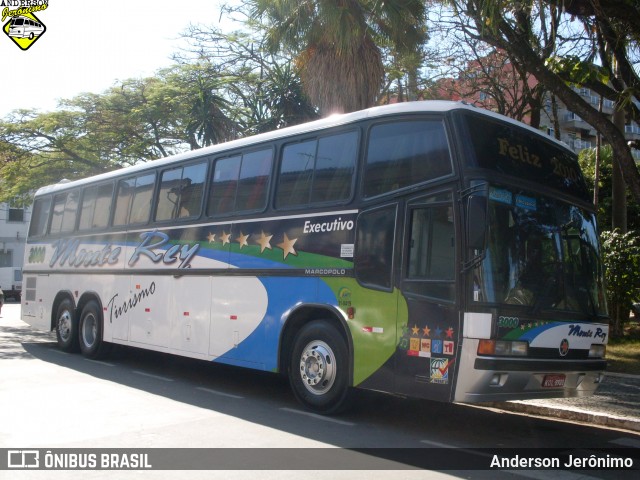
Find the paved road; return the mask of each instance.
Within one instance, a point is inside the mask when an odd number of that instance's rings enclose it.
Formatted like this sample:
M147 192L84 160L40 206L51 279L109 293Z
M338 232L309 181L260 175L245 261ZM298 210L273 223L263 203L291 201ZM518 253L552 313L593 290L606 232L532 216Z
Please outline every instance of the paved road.
M533 447L568 448L579 449L587 454L601 448L622 447L640 449L640 435L634 432L554 421L500 411L495 408L482 408L405 399L363 391L357 410L338 417L319 417L301 409L293 399L286 382L272 375L242 370L133 349L117 348L107 361L96 362L58 351L52 333L34 331L18 319L20 305L6 305L0 318L0 448L149 448L228 449L228 459L237 463L237 470L207 472L200 471L104 472L0 471L0 478L14 479L123 478L199 478L285 478L298 479L302 476L343 479L419 479L423 478L462 479L526 478L576 480L636 478L631 471L573 471L407 471L291 471L291 464L322 461L327 451L393 447L414 457L427 455L435 449L455 447L461 456L479 447L491 449ZM238 448L254 448L262 452L275 447L283 449L294 458L280 456L282 470L245 471L249 459L239 458L247 452ZM385 459L382 455L369 456L372 465Z

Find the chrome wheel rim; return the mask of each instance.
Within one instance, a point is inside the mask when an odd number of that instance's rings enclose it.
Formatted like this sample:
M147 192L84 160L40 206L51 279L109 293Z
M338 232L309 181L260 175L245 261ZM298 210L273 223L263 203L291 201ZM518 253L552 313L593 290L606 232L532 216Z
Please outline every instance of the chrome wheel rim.
M315 395L322 395L329 391L335 382L336 374L336 366L335 355L333 351L325 342L319 341L314 341L307 344L303 350L299 364L302 383L309 392Z
M71 337L71 331L72 327L71 314L67 309L59 316L58 323L58 331L60 338L64 341L68 341Z

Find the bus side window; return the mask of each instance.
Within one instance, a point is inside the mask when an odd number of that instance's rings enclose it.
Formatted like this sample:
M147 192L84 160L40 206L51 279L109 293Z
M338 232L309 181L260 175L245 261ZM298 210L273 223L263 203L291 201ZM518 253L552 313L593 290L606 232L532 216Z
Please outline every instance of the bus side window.
M364 177L365 197L372 197L452 174L453 169L444 124L439 120L414 121L398 122L376 125L370 131Z
M118 185L118 191L113 223L114 226L143 223L147 222L149 218L155 181L155 173L144 174L137 177L121 180Z
M79 230L87 230L97 228L103 228L107 227L111 208L113 188L113 183L103 185L86 187L84 191L80 213Z
M358 148L358 133L354 131L343 134L324 137L319 140L315 170L313 180L311 202L316 203L333 201L346 200L351 196L352 179L354 174Z
M440 204L431 206L412 209L410 213L410 232L405 289L410 292L448 300L454 300L455 258L455 231L451 204L445 205Z
M51 222L49 232L53 234L58 233L61 231L63 219L65 202L66 204L67 193L62 193L64 194L59 194L54 197Z
M263 209L266 203L268 187L268 182L271 171L273 157L273 153L272 149L253 152L243 155L238 184L238 189L236 197L236 211L247 211Z
M130 224L145 223L149 220L150 213L155 182L155 173L143 175L136 178L136 185L131 210L129 221Z
M277 189L276 194L276 208L283 208L304 205L308 203L310 199L311 185L315 164L315 160L317 144L316 140L292 144L285 146L283 150Z
M237 187L241 161L241 156L234 156L216 160L214 166L212 176L212 184L208 202L207 215L212 216L230 213L234 211Z
M355 262L355 269L356 277L360 283L386 290L392 289L392 281L393 255L394 248L396 217L396 204L366 212L359 215L357 222Z
M312 203L320 203L345 201L350 199L353 175L357 158L359 134L356 130L343 133L321 137L317 139L286 145L283 150L276 194L276 208L284 208L302 206Z
M162 173L160 188L156 209L155 220L160 221L181 218L198 217L200 213L204 182L206 173L206 163L199 164L167 170Z
M216 160L214 167L211 192L209 197L207 215L212 216L236 212L236 213L263 210L266 204L269 181L273 159L273 150L271 148Z
M54 197L53 214L51 222L50 231L53 234L69 232L73 231L75 227L76 216L78 204L79 190L59 194Z
M51 206L51 197L47 197L36 200L33 209L29 232L29 237L35 237L43 235L46 233L47 223L49 215L49 211Z

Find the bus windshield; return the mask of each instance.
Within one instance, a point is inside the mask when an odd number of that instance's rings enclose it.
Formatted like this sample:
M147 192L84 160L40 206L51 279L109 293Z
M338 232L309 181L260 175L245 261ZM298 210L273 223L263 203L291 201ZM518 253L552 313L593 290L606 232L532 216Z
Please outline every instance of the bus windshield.
M606 306L604 298L602 272L600 267L598 239L594 215L575 206L552 199L522 191L492 186L489 190L489 230L487 246L484 259L477 269L474 281L474 301L523 307L533 314L546 310L563 311L582 314L591 317L606 315Z

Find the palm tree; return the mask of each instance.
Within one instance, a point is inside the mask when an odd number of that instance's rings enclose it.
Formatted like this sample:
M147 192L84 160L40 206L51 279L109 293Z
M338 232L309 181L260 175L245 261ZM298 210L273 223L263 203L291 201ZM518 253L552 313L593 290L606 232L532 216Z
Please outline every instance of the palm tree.
M384 71L382 47L390 47L399 52L416 51L425 39L425 2L418 0L248 0L252 7L252 18L265 22L267 43L273 52L284 50L290 52L300 70L304 89L312 102L318 106L322 114L353 111L374 105L384 80Z
M176 90L175 94L183 100L187 109L187 120L184 127L191 149L212 145L237 138L238 133L236 124L227 113L231 106L229 102L224 96L223 92L228 80L215 66L207 62L203 61L190 64L178 65L168 76L169 84L174 86Z

